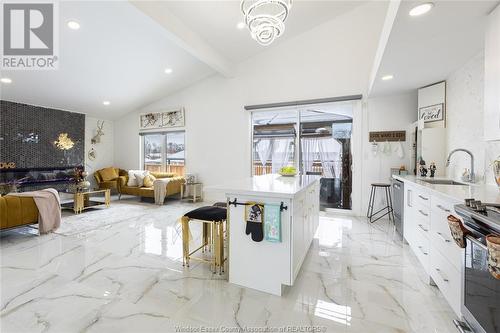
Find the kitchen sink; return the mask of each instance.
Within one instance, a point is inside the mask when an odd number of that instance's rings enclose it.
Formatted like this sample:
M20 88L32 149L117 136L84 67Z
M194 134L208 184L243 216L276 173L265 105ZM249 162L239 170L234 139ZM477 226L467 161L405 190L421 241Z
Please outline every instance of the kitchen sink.
M463 186L467 186L470 185L465 183L454 181L454 180L436 179L429 179L427 180L421 180L423 181L431 184L442 185L454 185Z

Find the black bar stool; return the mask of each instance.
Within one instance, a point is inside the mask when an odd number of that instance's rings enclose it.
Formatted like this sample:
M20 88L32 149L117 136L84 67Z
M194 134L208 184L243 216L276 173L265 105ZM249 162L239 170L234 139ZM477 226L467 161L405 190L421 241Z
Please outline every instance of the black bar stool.
M371 183L371 190L368 208L367 215L367 219L368 217L370 223L372 223L384 217L384 216L389 215L389 220L391 220L391 214L392 216L392 221L394 221L394 215L390 190L391 185L382 183ZM375 212L373 212L374 207L376 190L378 188L384 189L386 198L386 204L387 205Z

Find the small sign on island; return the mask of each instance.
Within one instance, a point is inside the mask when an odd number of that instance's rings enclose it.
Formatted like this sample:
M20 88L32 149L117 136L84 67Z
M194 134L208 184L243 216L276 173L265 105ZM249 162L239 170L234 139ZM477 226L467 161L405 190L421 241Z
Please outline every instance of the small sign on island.
M398 141L406 141L406 131L378 131L374 132L369 132L369 141L372 142L383 142L387 141L391 142Z

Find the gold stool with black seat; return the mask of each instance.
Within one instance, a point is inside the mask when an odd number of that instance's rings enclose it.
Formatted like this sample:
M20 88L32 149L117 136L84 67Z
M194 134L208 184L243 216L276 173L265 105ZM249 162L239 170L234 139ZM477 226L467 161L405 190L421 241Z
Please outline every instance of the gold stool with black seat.
M187 213L181 218L183 247L183 266L189 267L190 260L197 260L210 263L213 269L212 272L222 274L224 271L224 263L226 259L224 257L224 240L225 226L227 218L227 209L219 206L205 206L193 210ZM190 228L189 223L192 221L202 222L202 245L190 252L189 246L190 238ZM213 255L211 259L197 258L192 255L201 250L202 252L209 252L213 251Z

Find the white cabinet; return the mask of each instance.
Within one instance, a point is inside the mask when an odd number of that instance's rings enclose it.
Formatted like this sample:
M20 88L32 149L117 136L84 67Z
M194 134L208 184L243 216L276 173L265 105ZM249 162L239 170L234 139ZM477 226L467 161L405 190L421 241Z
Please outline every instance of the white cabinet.
M454 266L450 264L448 257L431 247L430 260L430 274L434 282L438 287L445 298L456 314L461 318L461 272L457 270Z
M484 140L500 140L500 5L488 16L485 39L485 69L484 92Z
M415 192L415 188L407 183L405 183L404 202L404 206L403 229L403 236L406 241L411 245L413 245L414 241L415 230L413 221L415 216L414 212L415 212L414 206L415 206L414 198Z
M307 253L319 223L319 181L314 185L312 185L297 195L293 202L292 225L292 239L293 244L292 249L292 275L290 279L292 285L299 272L301 265Z
M405 182L405 196L404 229L404 237L417 257L427 273L429 274L429 268L430 262L429 258L430 250L430 243L429 239L430 227L430 196L428 192L416 186L410 186Z
M430 242L431 245L430 252L431 261L430 266L430 275L432 279L438 287L456 314L460 316L461 300L461 268L463 257L463 250L458 247L453 240L447 221L447 217L451 214L456 216L453 206L459 202L434 194L431 199L431 219Z
M409 182L405 182L404 210L404 238L409 244L412 251L416 256L427 274L438 287L456 314L460 317L461 287L461 268L463 257L463 250L458 247L453 240L447 222L448 215L452 214L456 216L453 208L457 201L442 196L435 192Z
M456 216L453 206L459 203L449 199L441 197L437 195L432 195L431 227L430 237L434 250L441 252L455 268L458 272L461 270L463 251L455 243L452 237L447 221L447 217L451 214Z

